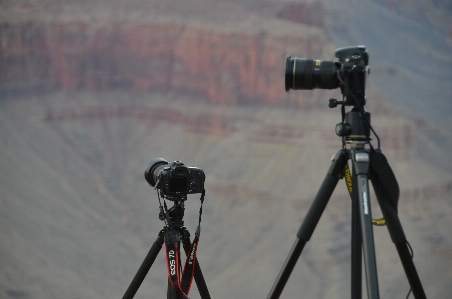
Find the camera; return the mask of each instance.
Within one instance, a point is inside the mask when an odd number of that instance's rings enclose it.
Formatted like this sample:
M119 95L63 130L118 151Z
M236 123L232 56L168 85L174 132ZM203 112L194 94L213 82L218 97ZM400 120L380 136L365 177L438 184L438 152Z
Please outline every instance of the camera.
M351 47L340 48L335 50L335 57L338 58L338 62L317 60L287 56L286 60L285 83L285 91L291 90L334 89L340 87L342 93L346 98L344 105L365 105L366 98L365 94L366 90L366 79L369 72L369 57L364 45Z
M144 174L146 181L153 187L157 187L165 195L170 196L190 194L201 193L204 189L205 174L202 169L194 167L187 167L180 161L176 161L169 163L165 160L161 158L155 158L150 161L149 165Z

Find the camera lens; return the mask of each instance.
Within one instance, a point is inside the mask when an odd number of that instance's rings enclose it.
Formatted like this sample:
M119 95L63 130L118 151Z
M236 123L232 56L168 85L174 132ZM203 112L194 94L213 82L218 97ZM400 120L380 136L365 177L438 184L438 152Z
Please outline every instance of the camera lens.
M337 71L341 65L332 61L325 61L302 58L292 58L289 54L286 59L285 86L285 90L288 91L291 89L297 90L299 89L303 90L322 89L334 89L339 87L339 81L337 77Z
M163 166L168 164L169 163L165 160L161 158L153 158L149 163L149 165L144 174L146 181L153 187L154 187L156 182L156 178L158 175Z

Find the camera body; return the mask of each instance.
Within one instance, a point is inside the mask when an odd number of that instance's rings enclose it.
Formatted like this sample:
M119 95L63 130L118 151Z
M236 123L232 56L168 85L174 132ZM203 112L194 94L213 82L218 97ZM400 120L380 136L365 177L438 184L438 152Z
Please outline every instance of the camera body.
M190 194L201 193L204 189L205 174L202 169L195 167L187 167L180 161L176 161L169 163L165 160L161 158L157 158L151 160L147 169L146 170L144 175L146 180L152 187L156 187L161 190L162 193L167 196L174 196Z
M367 52L365 46L358 46L354 47L348 47L336 49L335 56L339 62L315 60L303 58L293 58L288 54L286 61L285 86L286 91L292 89L296 90L329 89L341 88L341 93L346 97L344 105L365 105L366 97L366 80L369 73L369 57Z

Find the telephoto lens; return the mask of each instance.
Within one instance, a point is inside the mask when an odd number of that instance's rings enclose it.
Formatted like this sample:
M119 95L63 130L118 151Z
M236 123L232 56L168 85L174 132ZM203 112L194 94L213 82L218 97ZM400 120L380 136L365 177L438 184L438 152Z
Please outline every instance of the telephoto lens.
M329 89L334 89L339 87L340 83L337 77L337 72L341 66L339 63L331 61L326 61L292 57L289 54L286 59L285 86L285 90L288 91L291 89L296 90Z

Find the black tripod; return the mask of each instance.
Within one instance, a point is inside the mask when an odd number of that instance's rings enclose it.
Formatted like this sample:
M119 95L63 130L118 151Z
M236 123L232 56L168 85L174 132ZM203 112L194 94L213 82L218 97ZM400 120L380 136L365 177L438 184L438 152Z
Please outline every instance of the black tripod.
M180 243L181 239L186 256L187 254L188 257L191 244L190 243L190 234L184 226L183 218L184 214L184 199L185 197L178 200L171 199L174 201L174 206L165 212L161 206L159 218L167 221L162 230L160 231L156 240L153 244L143 262L129 286L122 299L130 299L134 297L144 279L160 251L162 247L163 243L169 244ZM211 298L208 290L197 259L195 259L194 278L199 292L202 299L209 299ZM171 283L170 279L168 279L168 284L167 299L183 299L183 295L179 292L175 290ZM178 245L176 248L178 257L180 248Z
M413 262L403 230L397 214L397 203L399 195L399 188L395 177L385 157L379 149L366 149L365 145L369 143L370 113L356 106L344 115L344 106L342 106L343 122L336 125L336 133L343 138L343 149L339 150L332 159L332 163L326 176L309 210L298 231L296 240L267 298L272 299L278 299L305 245L309 241L320 218L339 180L345 177L352 201L351 282L351 299L362 299L362 253L364 253L365 274L367 286L367 294L369 299L379 299L378 282L369 194L369 180L371 181L390 235L396 247L414 296L417 299L426 298L422 285ZM331 108L336 107L338 102L331 98L330 103ZM351 175L348 165L349 160L352 166Z

